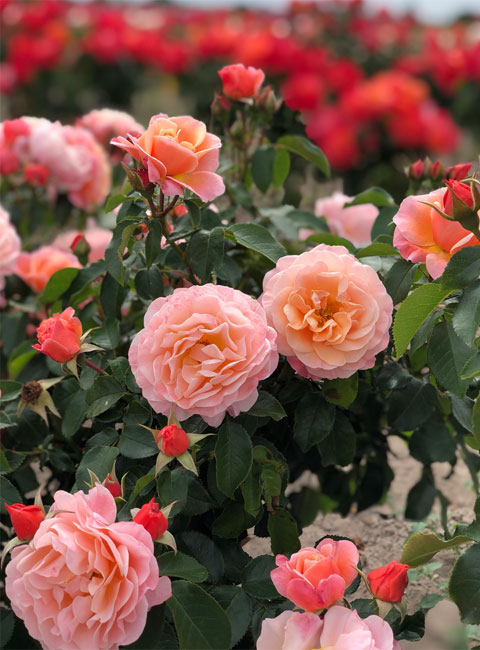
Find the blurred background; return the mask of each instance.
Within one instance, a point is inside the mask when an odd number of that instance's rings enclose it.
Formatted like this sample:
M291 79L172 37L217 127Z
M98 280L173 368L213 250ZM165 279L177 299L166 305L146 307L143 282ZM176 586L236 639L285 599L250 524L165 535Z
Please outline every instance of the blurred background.
M2 119L30 115L71 123L94 108L109 107L127 111L145 125L153 113L192 114L208 123L215 91L221 89L217 70L227 63L238 62L262 68L284 102L268 134L272 140L286 131L305 133L326 152L335 172L343 177L346 190L353 193L370 185L383 185L397 197L404 191L406 180L397 172L424 154L445 164L475 159L480 143L480 4L478 0L345 0L308 2L277 0L243 0L241 6L233 0L193 0L171 3L130 0L99 2L95 0L0 0L2 31L0 78Z

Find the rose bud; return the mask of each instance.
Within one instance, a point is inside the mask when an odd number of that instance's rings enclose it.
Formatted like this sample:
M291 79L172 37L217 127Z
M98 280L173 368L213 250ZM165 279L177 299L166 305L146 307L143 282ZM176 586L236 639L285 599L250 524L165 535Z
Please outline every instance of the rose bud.
M392 560L390 563L383 567L372 570L368 575L368 579L371 591L374 596L379 599L386 602L401 602L403 595L408 583L408 577L407 572L410 567L406 564L402 564Z
M462 163L464 164L459 164L452 166L447 167L446 174L446 179L460 181L467 177L472 165L471 163Z
M39 506L35 505L13 504L9 505L5 503L5 506L10 516L12 525L18 538L24 540L31 540L34 536L45 516L44 511Z
M37 336L39 343L34 345L33 348L38 350L56 361L61 363L66 362L72 359L78 354L81 345L82 327L80 320L74 316L74 309L69 307L60 314L56 313L50 318L43 320L40 324L37 330Z
M228 97L234 100L249 99L256 96L265 78L265 74L262 70L252 67L246 67L242 64L234 64L223 67L218 73L222 81L223 87L223 93Z
M422 160L418 159L417 161L413 163L408 167L407 172L408 177L412 179L419 180L423 178L424 172L424 164Z
M44 186L46 183L50 174L49 170L43 165L38 163L28 163L25 167L23 171L25 179L30 185L35 186Z
M434 161L436 162L430 164L429 171L429 177L434 180L439 180L445 176L445 171L443 166L440 161Z
M168 528L168 521L161 511L158 503L154 502L153 496L150 501L142 506L138 513L134 517L133 521L138 524L142 525L149 533L153 540L159 539Z
M105 488L109 491L114 498L122 496L122 489L120 483L111 476L111 474L108 474L103 484Z
M185 431L176 425L172 424L164 427L158 432L157 439L157 445L167 456L176 457L188 450L190 442Z

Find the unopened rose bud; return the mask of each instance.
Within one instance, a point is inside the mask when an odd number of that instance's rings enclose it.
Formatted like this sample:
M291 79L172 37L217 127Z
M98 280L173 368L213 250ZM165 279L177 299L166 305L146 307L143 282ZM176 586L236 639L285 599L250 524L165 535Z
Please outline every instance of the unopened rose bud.
M50 318L43 320L40 324L37 330L37 336L39 343L31 346L59 363L64 363L74 358L78 353L81 347L82 327L80 320L74 316L74 309L69 307L61 313L56 313Z
M210 107L213 116L217 119L222 123L226 121L230 112L231 104L226 97L216 94L215 95Z
M157 439L157 446L168 456L175 457L181 455L189 448L190 442L185 431L176 425L172 424L164 427L158 432Z
M424 168L424 162L420 159L410 165L407 170L407 174L409 178L417 180L421 180L423 178L425 169Z
M279 109L282 101L277 99L273 90L270 86L266 86L266 87L262 89L258 96L256 100L256 104L259 109L264 110L270 117Z
M77 257L82 264L86 264L88 262L88 258L91 251L91 248L87 241L85 237L82 233L78 233L75 237L70 245L70 248Z
M143 526L150 534L153 540L159 539L168 528L168 521L161 511L158 503L154 502L154 497L146 505L145 503L135 516L133 520L134 522Z
M427 173L427 176L434 180L444 179L445 175L445 170L443 166L438 160L433 163L431 163Z
M403 594L408 584L408 577L407 573L409 568L408 564L400 564L394 560L385 566L371 571L368 575L368 582L373 595L380 600L387 602L401 602Z
M45 517L44 511L38 505L31 505L27 506L19 503L9 505L5 503L5 506L10 516L11 522L16 534L19 539L28 541L32 539Z
M446 174L446 179L453 180L461 181L467 177L472 166L472 163L462 163L464 164L459 164L452 166L447 167Z
M114 498L122 496L122 489L120 483L109 474L108 474L103 483L104 487L109 491Z

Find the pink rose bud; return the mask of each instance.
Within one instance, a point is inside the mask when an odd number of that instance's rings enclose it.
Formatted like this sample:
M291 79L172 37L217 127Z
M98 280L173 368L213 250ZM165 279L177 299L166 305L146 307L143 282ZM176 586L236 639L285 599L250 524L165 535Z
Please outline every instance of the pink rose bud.
M12 525L18 538L24 540L31 540L34 536L45 516L44 512L40 507L35 505L13 504L10 505L5 503L5 506L10 516Z
M7 175L15 173L19 168L19 161L16 155L10 150L6 148L2 147L0 150L0 175Z
M390 563L383 567L372 570L368 575L368 579L371 591L375 597L386 602L401 602L403 594L408 584L408 577L407 573L409 568L408 564L402 564L392 560Z
M247 99L252 98L256 96L265 78L265 74L262 70L252 67L246 67L242 64L234 64L223 67L218 73L222 81L223 87L223 93L228 97L234 100Z
M25 166L23 171L26 181L30 184L34 186L44 186L46 183L50 174L49 170L43 165L38 163L30 163Z
M424 168L424 162L420 159L410 165L408 169L408 177L414 179L419 180L423 177L425 169Z
M472 163L462 163L464 164L459 164L452 166L447 167L446 174L446 179L460 181L467 177L472 166Z
M185 431L176 425L167 425L160 430L157 437L157 444L167 456L175 457L183 453L188 449L190 443Z
M114 480L112 476L108 474L103 484L104 486L110 493L114 497L122 497L122 491L120 483L118 481Z
M39 343L32 347L47 355L55 361L62 363L73 359L78 353L81 345L82 327L80 320L74 316L74 309L69 307L61 313L56 313L50 318L43 320L40 324L37 330L37 336Z
M160 510L159 504L155 502L153 496L149 503L143 505L139 511L135 516L133 520L134 522L143 526L151 536L153 540L159 539L168 528L168 521L167 519Z

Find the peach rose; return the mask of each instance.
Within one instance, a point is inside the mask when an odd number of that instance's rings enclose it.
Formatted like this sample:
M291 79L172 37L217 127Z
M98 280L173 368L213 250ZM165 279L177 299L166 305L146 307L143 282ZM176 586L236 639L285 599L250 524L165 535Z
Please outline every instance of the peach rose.
M93 218L87 219L87 228L83 233L79 230L73 230L67 231L58 235L51 245L63 251L71 252L71 246L78 235L83 234L90 249L88 260L90 264L104 258L106 248L108 247L113 235L112 231L98 226Z
M112 137L119 136L126 136L127 134L138 135L145 131L145 127L137 122L131 115L125 112L107 108L91 110L90 112L77 119L76 124L90 131L98 142L104 147L108 148L109 143Z
M79 319L74 316L74 308L68 307L61 313L56 313L50 318L42 320L37 330L37 336L39 343L32 346L35 349L49 356L55 361L62 363L69 361L77 355L81 347L82 325Z
M47 284L50 278L55 272L65 268L82 268L76 256L71 253L64 252L52 246L44 246L32 252L24 252L19 255L16 261L14 272L36 293L41 292Z
M163 113L151 118L148 129L138 138L131 136L127 139L121 136L113 139L112 144L126 151L146 168L149 182L159 184L164 193L171 196L183 194L185 188L197 194L203 201L210 201L224 193L225 189L222 178L214 172L218 167L221 142L218 137L207 132L205 124L189 116L169 117Z
M345 238L352 242L356 247L365 246L371 242L371 229L379 213L378 208L372 204L364 204L348 207L344 207L345 203L349 202L354 199L340 192L336 192L330 197L316 200L315 209L316 216L325 218L329 228L332 233ZM303 240L315 232L307 229L299 229L299 239Z
M129 351L130 365L143 394L155 411L168 416L172 407L177 418L182 421L195 414L200 415L210 426L219 426L227 411L234 416L251 408L257 399L257 383L271 374L278 364L274 330L267 325L265 314L259 303L240 291L220 285L208 284L177 289L168 297L155 299L148 309L144 321L145 327L134 338Z
M342 246L331 246L320 244L311 250L298 255L286 256L278 260L276 267L265 275L260 301L265 309L269 323L277 332L278 351L286 356L288 361L298 374L312 379L348 377L358 370L370 368L375 364L375 355L387 347L393 308L392 301L374 270L362 264Z
M275 618L267 618L263 620L260 635L257 641L256 650L310 650L320 647L320 635L323 625L323 621L319 616L312 613L304 613L289 611L285 611Z
M388 623L378 616L374 615L361 619L356 611L339 606L335 606L328 610L323 618L323 628L320 635L319 648L328 648L328 650L380 650L400 650L400 645L394 639L393 632Z
M241 63L224 66L218 73L222 81L224 94L231 99L235 100L248 99L255 97L259 90L265 79L265 75L263 71L252 66L246 67Z
M144 527L132 521L115 523L116 509L114 498L106 488L98 484L87 495L81 491L72 494L62 491L56 493L52 509L60 511L55 516L42 521L30 544L14 548L6 572L6 592L16 615L23 620L30 635L39 641L45 650L115 650L136 640L144 629L148 610L171 597L171 584L168 577L159 577L158 565L153 552L153 541Z
M17 259L21 249L21 242L15 228L10 222L10 215L0 204L0 289L3 282L4 277L14 272L16 259Z
M452 255L463 247L476 245L480 243L473 233L463 228L459 222L447 220L434 209L423 202L428 202L449 213L451 199L448 189L441 188L424 195L409 196L403 200L397 213L393 218L396 227L393 239L393 243L398 249L403 258L413 262L425 263L428 273L435 279L441 276Z
M278 592L290 600L297 606L307 611L314 611L328 607L343 597L345 589L353 582L357 575L356 569L359 559L358 551L355 545L348 540L335 541L327 537L319 543L316 548L306 547L295 553L289 559L283 555L276 555L277 568L271 571L271 579Z

